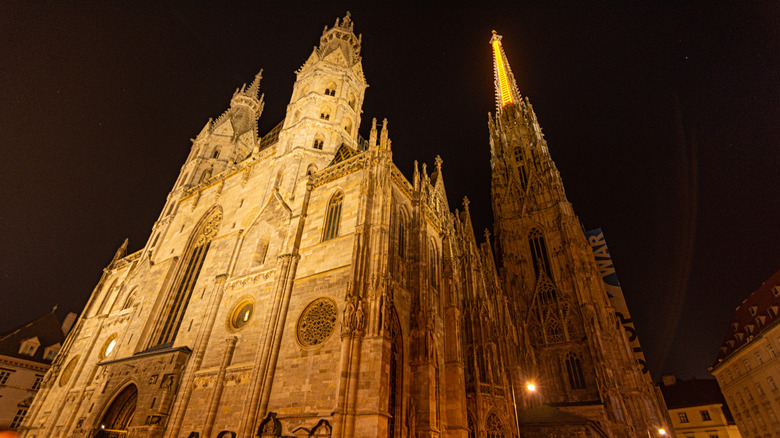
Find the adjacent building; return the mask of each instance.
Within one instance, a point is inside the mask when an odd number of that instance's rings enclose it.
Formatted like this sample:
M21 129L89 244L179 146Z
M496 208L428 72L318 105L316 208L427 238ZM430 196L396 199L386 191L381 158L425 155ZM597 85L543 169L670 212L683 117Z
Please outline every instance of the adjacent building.
M34 397L39 390L45 374L59 351L67 333L76 318L76 314L69 313L61 326L53 312L0 334L0 428L16 429L21 425L27 414Z
M661 388L671 420L673 429L678 438L740 438L741 436L715 379L701 379L681 380L672 375L664 375Z
M495 236L474 232L467 198L454 212L446 196L443 160L415 166L412 176L403 175L393 161L393 146L387 121L371 121L366 140L359 133L367 83L362 71L361 42L348 15L323 31L318 44L298 71L283 121L263 136L256 130L263 108L259 76L233 93L228 110L202 127L143 249L128 254L126 241L108 264L77 324L50 370L24 424L27 437L331 437L480 437L547 436L551 426L558 436L655 437L666 414L635 356L606 291L592 251L569 201L529 99L521 97L498 35L491 36L497 107L488 124L490 158ZM550 426L543 422L551 417L565 420ZM533 381L538 389L531 394L526 386Z
M780 319L777 315L780 311L780 272L779 270L738 306L733 315L725 338L718 352L716 363L712 366L711 371L718 383L743 437L780 437L780 391L777 386L780 382L780 359L776 356L780 349Z

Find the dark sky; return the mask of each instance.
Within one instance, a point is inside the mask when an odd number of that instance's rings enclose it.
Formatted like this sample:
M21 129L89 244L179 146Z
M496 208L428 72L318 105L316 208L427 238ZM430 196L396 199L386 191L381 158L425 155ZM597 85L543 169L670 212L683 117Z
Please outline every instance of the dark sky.
M780 267L779 187L780 152L780 2L698 2L680 6L617 2L588 7L553 2L496 4L460 9L454 7L321 5L316 10L286 2L281 9L270 2L157 3L151 2L62 3L0 1L0 134L2 187L0 225L0 331L40 316L59 304L58 315L81 309L118 246L129 236L131 252L143 246L195 137L207 120L226 111L233 91L263 68L266 108L259 122L263 133L282 120L297 69L306 60L324 28L350 9L357 33L363 33L363 64L368 83L361 132L366 138L371 118L388 118L396 163L409 176L415 159L430 164L440 154L451 207L455 208L468 195L478 232L491 225L487 113L495 110L489 40L492 28L504 36L504 45L522 94L530 97L575 210L586 229L602 227L653 374L672 372L684 377L706 376L734 308Z

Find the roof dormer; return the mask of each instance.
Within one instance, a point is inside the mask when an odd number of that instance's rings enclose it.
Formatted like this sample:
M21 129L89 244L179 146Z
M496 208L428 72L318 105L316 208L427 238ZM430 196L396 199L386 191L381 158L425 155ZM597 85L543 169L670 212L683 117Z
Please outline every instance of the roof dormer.
M34 356L38 348L41 344L37 337L33 337L25 340L21 342L20 346L19 353L20 354L28 356Z

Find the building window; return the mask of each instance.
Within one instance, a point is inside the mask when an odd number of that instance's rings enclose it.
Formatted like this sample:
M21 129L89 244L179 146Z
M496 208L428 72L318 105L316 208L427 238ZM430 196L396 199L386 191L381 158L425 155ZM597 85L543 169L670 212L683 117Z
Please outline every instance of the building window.
M36 375L35 380L31 388L32 390L37 391L40 387L43 377L42 375Z
M778 419L776 415L771 407L767 406L767 413L770 419L770 421L772 424L776 424L778 423Z
M772 377L770 376L771 377L767 377L767 381L770 388L773 391L777 390L777 386L776 386L774 381Z
M750 392L748 388L745 388L745 391L748 401L753 401L753 397L751 392Z
M756 382L755 384L757 393L761 396L764 396L765 394L764 390L763 389L760 384L761 383Z
M525 165L525 161L523 157L523 152L522 147L516 147L514 153L516 162L519 176L520 180L521 187L524 191L527 185L528 180L527 171Z
M10 376L13 371L9 370L0 369L0 385L5 385Z
M11 429L15 429L19 427L22 423L27 413L28 409L29 408L19 408L16 414L11 422L10 427Z
M405 221L402 215L399 222L398 233L398 256L404 259L405 253L405 236L406 232L405 227Z
M776 354L772 346L771 345L767 345L767 351L769 355L769 356L774 358L776 355Z
M550 264L547 252L545 240L541 232L537 229L533 229L529 235L529 244L531 249L532 259L537 278L539 278L543 271L549 279L552 279Z
M324 120L329 120L330 114L326 112L322 112L320 115L320 118Z
M319 139L315 139L314 141L313 148L315 149L322 150L323 148L324 143L323 140Z
M430 282L431 286L436 287L438 286L438 258L436 246L434 242L431 242L430 259Z
M233 330L238 330L244 327L250 320L252 316L254 309L254 304L250 301L246 300L241 302L235 306L230 318L230 325Z
M215 148L214 152L213 150L212 158L216 159L218 158L220 154L220 150L219 148Z
M679 419L681 423L688 423L689 421L689 420L686 413L684 412L680 412L679 414L678 412Z
M166 304L160 319L161 323L156 340L153 345L162 345L172 343L179 329L208 252L212 241L218 232L222 217L221 211L215 210L201 221L188 245L191 249L185 258L178 275L179 279L178 284L173 288L173 293Z
M337 237L339 233L342 206L344 195L340 191L334 194L329 203L326 213L326 219L323 236L323 242Z
M702 421L711 421L711 417L709 411L707 410L701 410L700 412L702 419Z
M487 438L504 438L505 436L502 423L495 414L496 413L491 413L488 417L486 423L487 434Z
M730 370L727 370L726 373L727 378L727 382L733 381L733 375Z
M752 368L751 367L750 363L749 363L748 359L745 359L743 362L743 363L745 367L747 372L750 372Z
M585 389L585 381L583 372L581 362L579 358L576 354L570 352L567 355L565 362L569 379L570 384L572 389Z
M763 364L763 360L759 352L756 352L755 355L757 362L759 365Z

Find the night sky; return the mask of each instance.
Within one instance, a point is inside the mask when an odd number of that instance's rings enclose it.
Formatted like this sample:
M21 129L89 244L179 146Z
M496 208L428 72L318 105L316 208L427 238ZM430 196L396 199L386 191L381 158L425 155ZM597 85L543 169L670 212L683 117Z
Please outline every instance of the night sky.
M410 178L414 160L431 164L438 153L444 159L443 173L451 208L460 207L464 195L469 197L477 235L492 224L487 113L495 110L490 38L493 28L500 34L521 93L531 99L570 200L585 229L602 227L653 375L707 376L734 308L780 267L780 183L780 2L697 2L682 6L617 2L591 7L549 2L457 8L335 5L277 7L271 2L211 2L187 3L127 2L85 3L0 1L0 145L1 151L0 332L40 316L58 304L58 317L82 308L117 248L127 236L131 252L142 248L196 136L207 120L227 110L232 92L264 68L261 90L267 103L259 124L263 134L282 120L295 77L325 27L351 10L356 33L363 33L363 64L368 84L360 133L367 138L372 117L388 119L396 164Z

